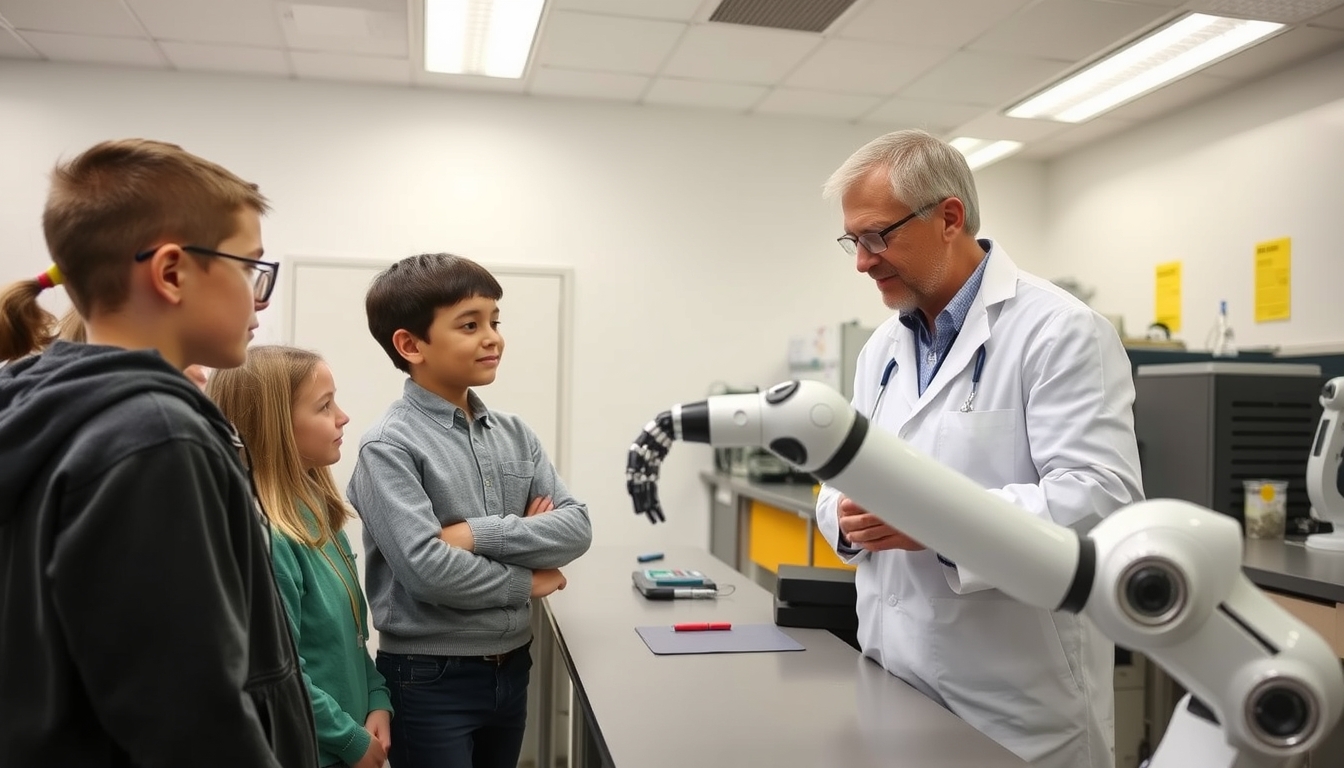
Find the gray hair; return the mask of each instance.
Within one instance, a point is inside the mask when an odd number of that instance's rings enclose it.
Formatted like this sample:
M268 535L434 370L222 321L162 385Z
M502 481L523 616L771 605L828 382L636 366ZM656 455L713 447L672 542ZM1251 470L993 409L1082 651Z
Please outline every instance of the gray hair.
M894 197L912 210L918 210L952 196L961 200L965 209L965 232L974 237L981 225L974 179L963 154L925 131L919 130L902 130L884 135L870 142L852 154L826 181L823 188L823 197L828 198L844 195L856 184L877 169L886 169Z

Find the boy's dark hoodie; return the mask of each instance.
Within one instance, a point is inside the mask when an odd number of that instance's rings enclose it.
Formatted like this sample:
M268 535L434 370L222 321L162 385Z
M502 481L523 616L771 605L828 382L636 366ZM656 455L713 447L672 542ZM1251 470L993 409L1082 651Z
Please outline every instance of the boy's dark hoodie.
M235 431L209 399L155 353L57 342L48 352L0 368L0 766L272 766L314 768L317 756L310 705L270 566L267 535L236 448Z

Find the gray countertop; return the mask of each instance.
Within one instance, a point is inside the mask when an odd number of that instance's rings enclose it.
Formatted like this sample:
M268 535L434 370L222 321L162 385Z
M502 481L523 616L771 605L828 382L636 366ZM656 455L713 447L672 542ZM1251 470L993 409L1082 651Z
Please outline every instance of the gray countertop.
M753 481L746 477L711 471L701 471L701 477L704 482L721 487L726 487L738 494L762 501L778 508L796 513L803 517L812 518L815 513L815 499L812 485L793 483L769 483Z
M1326 602L1344 603L1344 553L1307 549L1301 540L1264 540L1246 539L1243 557L1243 570L1252 582L1263 588Z
M694 548L668 548L657 567L698 569L736 592L716 600L647 601L631 587L630 572L638 568L636 547L597 547L564 569L569 586L546 599L545 606L577 693L597 732L597 741L616 768L716 768L720 766L810 766L916 768L1023 768L1024 762L823 630L785 628L785 632L806 646L802 652L654 656L633 628L687 621L729 621L735 624L773 623L773 596L708 553Z

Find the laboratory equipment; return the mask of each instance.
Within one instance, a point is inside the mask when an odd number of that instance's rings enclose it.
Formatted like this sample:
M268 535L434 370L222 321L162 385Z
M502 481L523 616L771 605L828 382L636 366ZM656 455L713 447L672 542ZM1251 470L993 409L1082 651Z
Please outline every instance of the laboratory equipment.
M1218 314L1207 338L1207 344L1213 357L1236 357L1238 353L1234 333L1227 314L1227 301L1220 301Z
M1309 535L1305 546L1316 549L1344 551L1344 429L1341 425L1341 418L1344 414L1344 376L1329 380L1324 386L1320 399L1323 410L1316 436L1313 442L1307 465L1306 480L1307 490L1313 510L1318 517L1332 523L1334 532Z
M1295 530L1294 521L1307 518L1310 504L1304 484L1308 455L1320 415L1319 399L1323 380L1319 365L1309 364L1227 361L1207 361L1139 366L1134 379L1136 397L1134 405L1135 432L1139 446L1144 490L1148 497L1181 499L1244 520L1244 480L1272 479L1289 480L1285 509L1289 529Z

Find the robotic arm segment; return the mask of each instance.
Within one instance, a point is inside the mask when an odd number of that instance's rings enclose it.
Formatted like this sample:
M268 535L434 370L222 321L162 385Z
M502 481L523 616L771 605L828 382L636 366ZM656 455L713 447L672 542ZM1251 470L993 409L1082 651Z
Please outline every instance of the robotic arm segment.
M856 503L953 561L968 567L1017 600L1043 608L1080 610L1091 587L1091 549L1073 531L1037 517L1010 503L986 493L975 482L918 452L893 435L869 428L867 419L855 412L840 394L816 381L783 382L762 393L717 396L674 409L672 432L685 441L711 443L717 447L760 446L845 492ZM657 495L643 490L643 482L656 482L657 473L633 448L627 471L638 512L650 514L642 505ZM635 447L655 438L645 431Z

